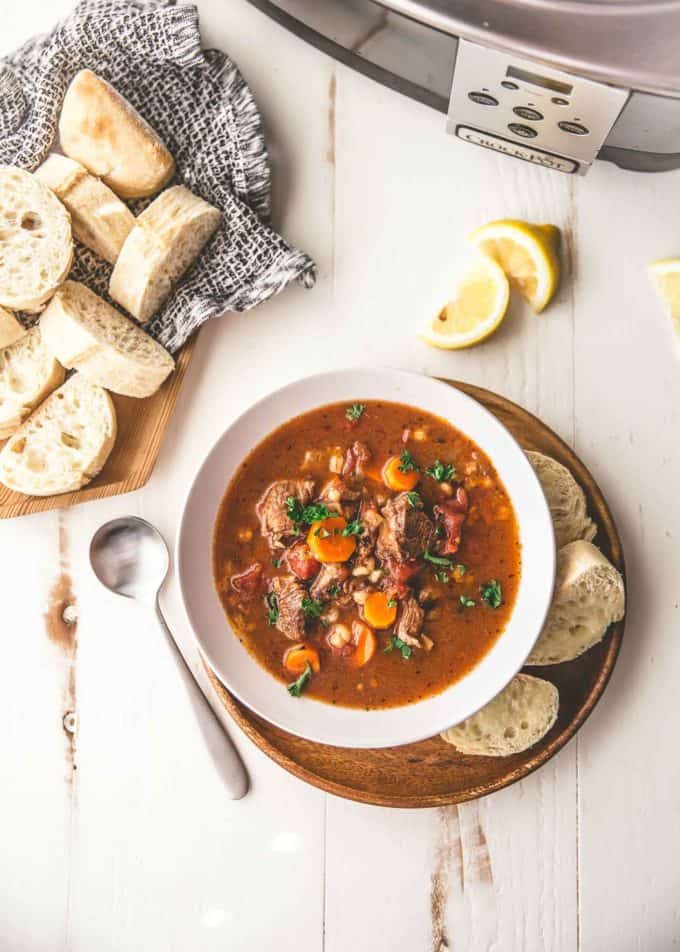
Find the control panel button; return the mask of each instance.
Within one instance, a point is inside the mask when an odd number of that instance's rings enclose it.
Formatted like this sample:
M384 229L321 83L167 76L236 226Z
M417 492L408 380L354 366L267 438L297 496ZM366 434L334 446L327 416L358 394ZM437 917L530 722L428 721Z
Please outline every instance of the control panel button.
M506 89L511 90L518 90L519 88L518 84L507 80L501 81L501 86Z
M552 97L551 102L556 105L563 106L568 106L570 101L561 97Z
M534 138L537 134L537 130L519 123L510 123L507 128L514 134L523 138Z
M578 123L569 121L560 121L557 126L563 131L575 135L585 135L589 134L589 130L584 126Z
M473 91L468 94L468 98L472 101L480 105L487 106L496 106L499 104L497 99L485 92Z
M538 121L544 119L543 114L534 108L522 106L513 107L513 112L520 117L526 120Z

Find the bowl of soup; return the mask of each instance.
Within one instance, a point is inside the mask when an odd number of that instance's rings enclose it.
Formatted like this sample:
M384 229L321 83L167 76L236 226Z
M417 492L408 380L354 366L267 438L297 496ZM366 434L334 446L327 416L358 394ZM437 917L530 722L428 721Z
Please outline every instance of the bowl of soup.
M287 731L318 742L349 747L384 747L418 741L468 717L494 697L522 667L543 625L553 593L555 546L550 514L541 487L520 446L504 426L478 402L456 388L432 378L389 369L356 369L322 374L294 382L253 405L223 432L200 467L185 499L175 554L182 598L200 649L224 685L254 712Z

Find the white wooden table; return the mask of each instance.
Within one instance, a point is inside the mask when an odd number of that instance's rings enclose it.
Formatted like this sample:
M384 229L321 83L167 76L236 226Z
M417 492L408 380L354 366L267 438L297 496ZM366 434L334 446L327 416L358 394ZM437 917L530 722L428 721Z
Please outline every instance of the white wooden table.
M309 48L241 0L204 0L199 4L205 43L228 50L241 67L263 111L273 164L276 222L286 235L317 257L321 278L312 293L294 287L256 312L217 320L202 333L155 473L147 487L133 495L0 524L2 614L0 776L0 947L5 952L270 952L427 952L571 952L665 952L680 945L680 636L678 623L680 366L643 270L648 259L680 252L676 209L680 172L645 177L599 162L584 180L561 176L471 148L444 135L444 117L380 87ZM536 775L480 802L440 810L392 811L343 802L299 782L272 763L232 727L252 779L252 792L242 803L225 800L159 632L138 607L104 592L88 570L87 551L92 532L109 517L137 512L174 540L180 500L198 462L225 425L253 401L277 386L317 370L375 363L460 378L498 391L538 414L576 447L604 489L622 531L629 573L629 613L622 654L606 695L576 740ZM557 301L542 318L518 308L490 343L461 354L432 351L414 337L417 324L443 300L464 263L466 234L478 223L506 215L557 223L566 233L565 277ZM4 12L0 52L8 51L67 11L68 0L22 0ZM77 631L55 629L48 608L57 598L77 605ZM170 623L181 638L189 637L173 577L163 596Z

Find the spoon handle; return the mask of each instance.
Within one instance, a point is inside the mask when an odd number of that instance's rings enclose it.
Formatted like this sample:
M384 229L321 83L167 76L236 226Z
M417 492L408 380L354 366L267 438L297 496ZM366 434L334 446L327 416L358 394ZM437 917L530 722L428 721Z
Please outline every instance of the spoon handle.
M247 793L249 784L248 777L243 763L227 732L195 677L179 645L176 641L164 618L157 597L155 606L157 618L169 642L173 648L178 663L178 667L193 706L198 717L199 724L210 753L231 799L241 799Z

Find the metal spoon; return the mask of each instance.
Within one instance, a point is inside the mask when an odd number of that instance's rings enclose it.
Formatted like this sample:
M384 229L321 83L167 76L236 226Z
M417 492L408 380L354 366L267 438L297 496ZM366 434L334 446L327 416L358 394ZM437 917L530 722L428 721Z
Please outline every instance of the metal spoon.
M154 608L159 622L172 648L187 691L197 713L201 729L213 759L232 799L241 799L248 791L248 778L243 764L226 731L192 672L188 662L166 623L159 604L159 593L168 572L170 561L166 543L156 528L139 517L127 516L110 521L101 526L94 535L90 547L90 562L97 577L104 586L116 594L141 601Z

